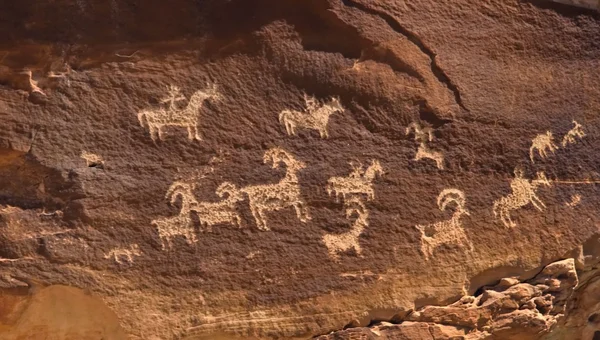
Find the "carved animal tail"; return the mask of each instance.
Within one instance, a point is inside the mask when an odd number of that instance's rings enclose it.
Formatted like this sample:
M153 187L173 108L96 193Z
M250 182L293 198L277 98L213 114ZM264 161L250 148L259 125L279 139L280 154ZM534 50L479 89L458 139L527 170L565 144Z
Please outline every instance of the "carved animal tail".
M147 111L140 111L137 116L139 122L142 127L144 127L144 122L145 120L147 124L147 119L146 114L147 116Z

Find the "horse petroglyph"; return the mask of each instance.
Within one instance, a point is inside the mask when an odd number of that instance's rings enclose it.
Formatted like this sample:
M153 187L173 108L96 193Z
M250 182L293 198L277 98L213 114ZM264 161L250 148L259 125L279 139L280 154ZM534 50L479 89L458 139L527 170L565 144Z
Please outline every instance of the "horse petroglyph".
M186 127L188 134L188 139L193 140L202 140L198 130L199 116L199 112L203 105L204 101L211 98L217 100L221 100L221 95L217 90L216 84L208 84L206 89L197 91L192 95L186 107L182 109L178 109L176 103L185 99L178 87L172 86L168 87L168 96L163 99L161 103L168 103L168 107L151 110L143 110L139 112L137 116L141 127L148 126L151 138L155 141L157 136L162 141L163 137L162 127L169 126Z
M337 112L343 112L344 109L338 98L332 98L326 103L319 106L317 100L313 97L308 97L304 95L306 106L305 112L303 112L292 110L284 110L279 113L279 122L285 126L288 135L295 135L295 128L298 127L320 131L319 132L321 138L328 138L328 133L327 128L330 116Z
M290 153L278 147L274 147L265 152L263 159L263 163L272 162L272 168L278 168L282 162L286 165L286 174L284 178L277 183L249 186L240 189L240 191L246 194L248 198L251 211L257 226L261 230L268 231L267 221L265 212L278 210L293 206L296 212L298 219L303 222L310 220L306 204L301 197L300 187L298 181L297 172L307 166L304 163L295 159Z
M142 253L139 248L138 244L133 244L128 248L115 248L109 251L110 252L103 257L106 259L113 258L116 263L121 264L125 261L129 263L133 263L133 256L141 256Z
M529 180L523 177L523 170L515 169L515 177L510 184L512 192L508 196L502 197L494 202L493 211L495 218L499 216L503 224L508 228L515 227L516 225L512 220L510 214L511 211L519 209L530 203L537 209L542 212L546 205L537 197L536 192L537 188L541 185L549 186L552 184L548 180L543 172L537 172L537 178L533 180Z
M373 181L377 175L383 175L383 169L378 160L371 160L371 164L364 170L362 165L356 166L352 163L350 163L353 169L349 175L345 177L331 177L327 183L327 191L330 196L335 195L337 201L339 195L345 200L352 195L367 195L367 200L373 200L375 197L375 192L373 186Z
M535 137L532 141L532 145L530 148L530 159L533 164L534 162L534 151L537 151L541 158L546 158L547 154L547 150L553 153L558 147L554 144L552 132L548 131L544 134L540 134Z
M441 245L446 244L455 244L463 247L467 247L470 252L474 250L471 242L468 238L462 226L461 219L462 215L471 215L465 208L466 199L464 193L457 189L445 189L439 195L437 199L437 203L440 210L443 212L450 203L454 203L456 206L452 217L448 220L437 222L431 225L415 225L421 234L421 250L426 260L429 260L433 254L435 249ZM427 230L433 230L433 236L427 236Z
M576 142L576 138L582 138L586 135L584 131L583 130L582 125L577 122L573 120L574 127L570 130L568 132L563 138L562 142L562 146L565 147L569 144L575 144Z
M419 144L414 160L418 161L422 159L427 158L434 160L438 169L444 169L443 163L444 157L442 153L437 151L431 150L428 145L429 142L433 141L433 131L430 127L426 127L422 128L417 122L412 122L406 129L405 135L409 135L412 129L414 132L414 140L420 143Z
M329 256L336 261L339 260L339 253L354 249L357 255L361 256L362 250L359 243L359 237L368 225L368 220L369 214L363 202L357 197L353 197L346 201L345 200L346 212L346 218L350 219L353 215L357 216L350 231L340 234L327 234L323 236L323 241L328 250Z

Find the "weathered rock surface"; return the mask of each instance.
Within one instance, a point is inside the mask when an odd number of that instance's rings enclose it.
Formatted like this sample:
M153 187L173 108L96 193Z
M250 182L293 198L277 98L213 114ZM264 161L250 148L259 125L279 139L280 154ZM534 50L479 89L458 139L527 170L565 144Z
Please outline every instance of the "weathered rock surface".
M461 339L593 339L600 326L598 273L600 134L600 14L588 3L564 4L551 1L249 0L214 1L59 0L41 2L21 1L0 4L0 154L0 286L7 289L0 302L0 337L31 335L24 325L36 327L35 318L16 315L37 293L11 294L32 279L47 289L64 285L85 289L93 301L99 297L117 316L124 333L133 339L332 338ZM113 326L100 330L119 338L121 330ZM48 330L64 321L51 319L44 323ZM85 305L77 294L73 308Z

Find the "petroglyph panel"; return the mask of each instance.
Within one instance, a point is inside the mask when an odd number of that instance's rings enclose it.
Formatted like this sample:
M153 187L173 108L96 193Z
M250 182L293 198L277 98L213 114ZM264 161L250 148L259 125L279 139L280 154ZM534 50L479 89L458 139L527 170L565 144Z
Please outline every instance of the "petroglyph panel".
M373 200L375 197L375 193L373 185L373 180L379 175L383 175L383 169L379 161L380 160L371 160L371 163L368 167L364 168L362 164L355 165L354 163L349 163L353 169L349 175L344 177L340 176L332 177L327 181L327 191L330 196L334 195L337 201L340 196L345 200L354 195L366 195L367 200Z
M444 244L455 244L467 249L467 251L472 252L474 248L472 243L467 236L462 225L461 219L463 215L471 215L465 208L466 201L465 194L460 190L452 188L445 189L438 195L437 202L438 207L441 211L445 211L449 204L454 203L455 206L454 211L450 219L442 221L429 225L418 225L414 226L421 232L421 250L426 260L429 260L433 255L435 249ZM433 230L432 236L428 236L428 230Z
M344 109L338 98L332 98L327 102L323 104L319 104L316 98L304 95L306 109L302 112L294 110L284 110L279 113L279 122L285 126L288 135L296 135L296 128L301 128L317 130L319 133L321 138L328 138L328 131L327 129L330 116L337 112L343 112Z
M433 160L436 164L437 168L441 170L444 169L444 158L443 153L436 151L432 150L428 145L429 142L433 141L433 131L430 127L426 127L422 128L417 122L412 122L406 129L405 134L408 135L414 130L414 140L418 142L419 144L414 160L417 161L427 158Z
M503 224L508 228L516 227L516 225L511 218L510 212L521 208L531 203L537 210L542 211L546 206L537 196L536 191L540 185L551 186L551 184L548 180L543 172L537 172L537 179L531 180L522 177L524 176L523 171L519 169L515 169L515 178L511 180L510 186L512 191L508 196L502 197L494 202L493 209L494 216L500 219Z
M139 111L137 117L140 124L143 127L147 126L152 140L156 141L156 139L163 140L163 127L172 126L186 128L188 133L188 140L202 140L198 130L199 119L200 119L199 113L203 106L204 101L210 99L219 101L222 97L215 84L207 84L206 89L196 91L190 98L186 107L179 109L177 103L185 99L179 88L172 85L167 88L168 95L160 101L161 103L168 104L166 108L159 108Z
M543 159L547 157L547 151L553 152L558 149L558 146L554 144L553 140L554 140L552 133L548 131L544 134L539 134L532 140L532 144L529 151L530 157L531 162L534 163L534 154L537 150L538 155Z

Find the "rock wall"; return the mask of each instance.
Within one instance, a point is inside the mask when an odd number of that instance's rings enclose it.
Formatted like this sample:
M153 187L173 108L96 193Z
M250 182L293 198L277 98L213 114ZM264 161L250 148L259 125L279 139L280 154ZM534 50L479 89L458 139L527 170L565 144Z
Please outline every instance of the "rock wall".
M600 20L596 10L547 1L245 0L218 1L63 0L42 2L23 1L0 5L0 28L6 37L0 43L0 286L11 290L32 279L44 286L67 285L85 289L112 309L130 339L200 339L341 338L385 336L402 339L483 339L592 338L599 327L597 289L599 169L600 51ZM0 334L15 334L16 321L0 308Z

